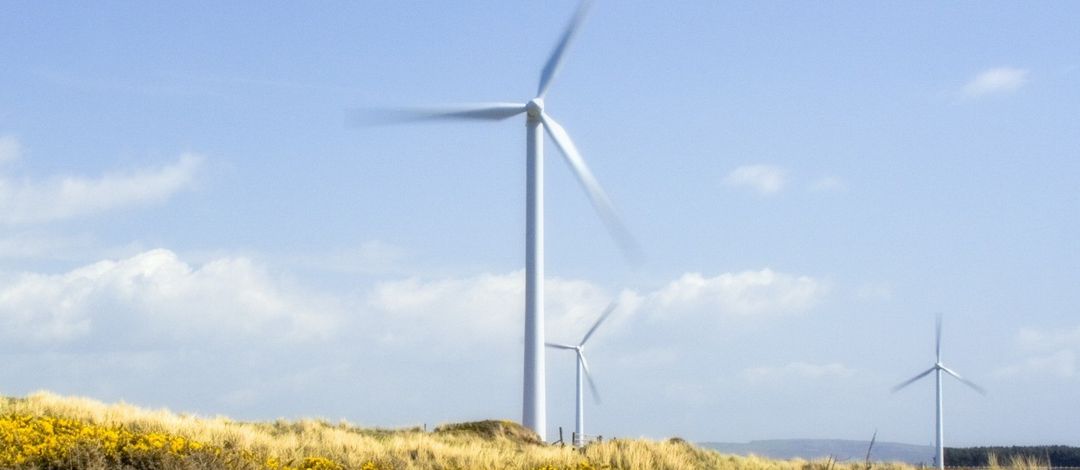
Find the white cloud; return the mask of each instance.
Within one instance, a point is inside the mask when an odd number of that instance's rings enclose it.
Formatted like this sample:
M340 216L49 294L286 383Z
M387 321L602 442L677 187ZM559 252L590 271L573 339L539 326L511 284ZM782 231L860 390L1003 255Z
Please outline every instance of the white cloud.
M840 363L816 364L796 361L782 366L765 366L748 368L743 371L743 377L751 382L779 381L793 378L806 379L846 378L854 375L855 371Z
M728 174L723 181L728 186L740 188L750 188L764 195L774 194L782 190L786 184L787 180L786 171L777 166L769 165L745 165L737 168Z
M519 340L523 332L524 284L524 271L516 271L506 274L484 274L468 278L426 281L415 279L378 283L368 298L368 307L385 320L385 332L381 339L387 342L437 341L446 344L471 344L478 338L502 338L502 342ZM553 278L545 280L545 293L546 329L550 332L549 337L568 341L583 333L588 324L595 320L610 299L601 288L589 282Z
M101 261L60 274L23 273L0 287L0 337L7 337L6 342L56 345L75 342L90 347L125 347L158 346L171 341L182 341L194 344L217 341L225 342L256 337L261 341L294 340L327 337L334 329L336 309L331 302L313 296L272 277L246 258L221 258L193 268L168 250L156 249L116 261Z
M986 70L980 73L965 85L962 90L964 95L970 97L976 97L990 94L1011 92L1016 90L1025 84L1027 80L1028 70L1010 67L998 67Z
M45 181L17 181L0 176L0 223L9 225L39 223L89 215L120 208L144 205L163 201L175 193L190 186L203 160L199 155L184 154L174 163L160 168L133 172L108 174L95 179L72 176L60 177Z
M1074 376L1076 372L1076 360L1074 351L1065 349L1052 354L1030 357L1020 363L1000 368L993 374L1000 378L1013 378L1021 376L1033 376L1048 375L1060 378L1069 378Z
M1080 348L1080 327L1075 327L1077 328L1052 331L1044 331L1032 328L1025 328L1020 330L1017 337L1017 341L1020 346L1028 350L1039 351L1056 350L1065 347L1073 347Z
M767 268L759 271L747 271L721 274L714 277L706 277L699 273L687 273L661 289L649 295L647 301L657 312L664 315L691 310L706 311L716 315L750 315L796 313L804 311L812 307L826 295L829 289L827 283L808 276L798 276L777 272Z
M836 192L846 190L846 185L843 180L838 177L829 175L831 176L824 176L810 183L809 190L817 192Z
M21 146L18 140L13 136L0 136L0 164L18 159L21 155Z
M368 305L373 309L384 313L391 324L383 339L391 341L443 334L451 335L450 341L460 341L465 337L490 336L497 333L507 334L517 319L515 313L521 310L523 294L522 271L501 275L486 274L470 278L424 281L416 278L397 281L383 282L376 285L369 298Z
M1080 326L1073 328L1067 328L1051 330L1042 330L1034 328L1024 328L1019 331L1016 338L1016 344L1029 355L1020 362L1000 368L995 371L995 376L1003 378L1012 378L1022 376L1049 376L1061 378L1070 378L1076 374L1076 357L1080 348Z

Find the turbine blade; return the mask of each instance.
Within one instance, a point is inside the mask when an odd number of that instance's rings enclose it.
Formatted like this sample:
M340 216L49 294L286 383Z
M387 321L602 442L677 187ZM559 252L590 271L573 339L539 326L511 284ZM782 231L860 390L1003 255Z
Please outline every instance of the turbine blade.
M537 97L543 97L549 87L561 64L563 56L567 48L576 35L592 3L592 0L583 0L571 20L544 67L542 71L538 88Z
M635 265L640 264L641 257L637 242L626 228L606 193L599 184L587 166L583 158L564 128L545 112L541 112L540 116L545 128L571 168L578 180L585 190L592 204L611 235L630 262Z
M591 392L594 399L597 403L601 403L601 398L597 387L591 374L588 367L587 362L583 353L579 352L578 355L579 359L581 362L584 374L586 377Z
M579 346L583 346L595 332L602 322L604 322L609 315L618 307L618 301L616 300L611 302L603 312L597 321L592 326L584 336L579 345Z
M546 342L545 345L552 348L559 349L576 350L577 348L578 347L563 344Z
M472 120L495 121L506 119L525 111L525 104L516 103L492 102L494 103L473 103L441 106L361 109L350 112L349 119L352 124L363 125L394 124L419 121L450 120Z
M942 327L942 315L938 312L936 319L936 352L937 362L941 363L941 349Z
M917 375L912 378L893 387L891 390L894 393L904 388L918 380L935 371L937 366L935 366Z
M969 380L962 377L959 374L944 366L941 366L941 369L948 374L952 376L979 393L983 395L987 394L986 390L982 387Z

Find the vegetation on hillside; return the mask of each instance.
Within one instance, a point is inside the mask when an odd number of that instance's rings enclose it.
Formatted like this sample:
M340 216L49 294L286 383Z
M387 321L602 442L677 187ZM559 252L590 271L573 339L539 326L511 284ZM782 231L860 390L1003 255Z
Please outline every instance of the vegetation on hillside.
M0 398L0 469L148 470L199 469L288 470L541 469L545 470L638 469L812 470L868 470L862 463L839 463L832 461L775 460L725 455L675 439L663 441L617 439L589 445L583 449L541 444L533 433L510 421L489 421L444 425L429 433L417 428L394 430L360 428L347 424L315 420L244 423L221 417L209 418L142 409L124 404L108 405L87 399L63 397L41 391L24 398ZM913 470L909 465L874 463L874 470Z

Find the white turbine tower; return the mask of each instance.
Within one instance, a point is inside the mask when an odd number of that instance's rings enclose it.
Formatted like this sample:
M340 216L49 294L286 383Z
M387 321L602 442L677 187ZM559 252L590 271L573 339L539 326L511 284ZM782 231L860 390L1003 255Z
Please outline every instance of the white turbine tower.
M981 394L987 394L983 388L971 381L964 378L943 364L941 358L941 345L942 323L941 315L937 315L936 325L936 362L931 368L892 388L894 393L930 374L935 372L936 378L936 462L939 470L944 470L943 416L942 407L942 372L952 376Z
M583 386L582 375L587 379L595 401L600 402L599 393L588 367L584 352L584 346L600 325L618 306L617 301L613 301L605 310L576 346L556 343L547 343L547 347L575 351L576 355L576 410L575 433L573 445L580 446L584 441L584 429Z
M566 131L545 110L544 97L561 65L566 50L576 35L592 1L583 0L554 49L542 70L537 95L527 103L481 103L436 107L401 109L379 113L373 120L383 122L426 120L466 120L499 121L524 113L526 117L526 261L524 375L522 424L537 433L542 440L546 440L546 413L544 341L544 292L543 149L543 134L545 130L557 146L615 241L631 261L637 261L639 257L636 243L623 225L610 199L598 183Z

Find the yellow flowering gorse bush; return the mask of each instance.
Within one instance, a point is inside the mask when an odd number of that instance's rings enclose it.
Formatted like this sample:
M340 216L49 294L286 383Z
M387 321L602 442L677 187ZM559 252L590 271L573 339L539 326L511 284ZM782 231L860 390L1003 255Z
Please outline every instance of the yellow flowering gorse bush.
M103 426L72 419L50 416L37 416L22 414L0 415L0 468L62 468L72 453L88 448L93 449L109 467L138 466L138 462L182 460L198 454L217 462L224 468L264 468L268 470L344 470L340 464L322 457L307 457L297 466L283 464L276 458L259 458L249 450L229 450L161 432L139 432L119 426Z

